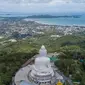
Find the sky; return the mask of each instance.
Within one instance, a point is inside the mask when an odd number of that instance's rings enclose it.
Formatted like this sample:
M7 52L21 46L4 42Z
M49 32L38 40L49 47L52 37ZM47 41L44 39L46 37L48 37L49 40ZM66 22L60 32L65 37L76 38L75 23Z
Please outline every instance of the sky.
M85 12L85 0L0 0L0 12L14 12L27 13L31 14L32 13L42 13L40 14L44 13L42 14L47 13L64 13L79 12Z

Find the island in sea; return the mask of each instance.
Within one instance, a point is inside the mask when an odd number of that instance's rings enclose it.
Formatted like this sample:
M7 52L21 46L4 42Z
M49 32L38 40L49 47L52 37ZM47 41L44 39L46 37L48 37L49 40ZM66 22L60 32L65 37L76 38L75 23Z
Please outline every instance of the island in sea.
M33 15L31 16L26 16L29 18L80 18L82 16L80 15L64 15L58 16L60 15L55 16L51 15Z

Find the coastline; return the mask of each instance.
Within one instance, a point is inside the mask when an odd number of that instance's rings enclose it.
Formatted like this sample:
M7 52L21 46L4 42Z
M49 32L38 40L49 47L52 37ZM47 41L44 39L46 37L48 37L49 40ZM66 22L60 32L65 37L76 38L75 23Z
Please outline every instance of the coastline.
M31 19L29 18L25 21L27 21L31 22L29 21L37 23L41 25L52 26L59 26L63 27L61 26L68 27L85 27L85 25L80 25L72 24L74 25L69 25L57 24L50 23L48 22L49 23L35 19ZM24 20L25 20L25 19L24 18Z
M48 25L48 26L70 26L70 27L72 26L73 27L73 26L77 26L77 27L85 27L85 19L84 18L80 19L80 18L76 18L72 20L72 18L69 18L67 19L67 18L25 18L25 17L19 17L19 19L25 20L25 21L31 21L31 22L35 22L42 25ZM1 18L0 20L4 20L5 18ZM7 19L10 19L10 18L7 18ZM77 20L74 20L77 19ZM77 23L75 24L75 23ZM17 17L18 18L18 17ZM77 22L76 22L77 21Z

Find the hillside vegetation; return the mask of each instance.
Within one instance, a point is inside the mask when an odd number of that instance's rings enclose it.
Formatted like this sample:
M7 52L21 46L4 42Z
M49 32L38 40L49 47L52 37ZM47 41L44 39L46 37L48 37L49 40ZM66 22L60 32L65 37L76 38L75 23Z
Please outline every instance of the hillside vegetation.
M61 71L67 76L72 75L72 80L76 81L80 81L81 83L81 85L85 85L85 63L81 63L80 60L81 59L85 60L85 37L83 36L77 36L69 35L58 38L51 38L50 35L45 35L41 36L34 36L30 38L26 38L22 40L18 39L17 42L13 42L7 41L10 39L8 38L4 38L0 40L0 85L9 85L11 83L12 79L12 78L19 69L21 66L23 64L29 59L34 56L34 55L38 53L38 51L40 48L40 46L44 44L46 47L49 53L50 52L61 52L61 56L59 56L60 59L61 60L56 62L56 66L58 66Z

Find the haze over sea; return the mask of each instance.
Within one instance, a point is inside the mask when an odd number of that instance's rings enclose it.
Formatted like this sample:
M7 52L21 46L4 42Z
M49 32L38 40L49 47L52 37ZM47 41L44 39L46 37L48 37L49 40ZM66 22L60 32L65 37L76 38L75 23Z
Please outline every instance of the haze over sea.
M52 18L27 18L29 21L31 21L29 20L35 21L39 23L53 25L62 25L66 26L66 25L70 26L74 25L79 26L85 26L85 15L83 15L77 18L71 17L66 17ZM20 15L12 14L14 15L10 14L12 15L2 15L4 16L0 15L3 17L26 17L28 15Z

